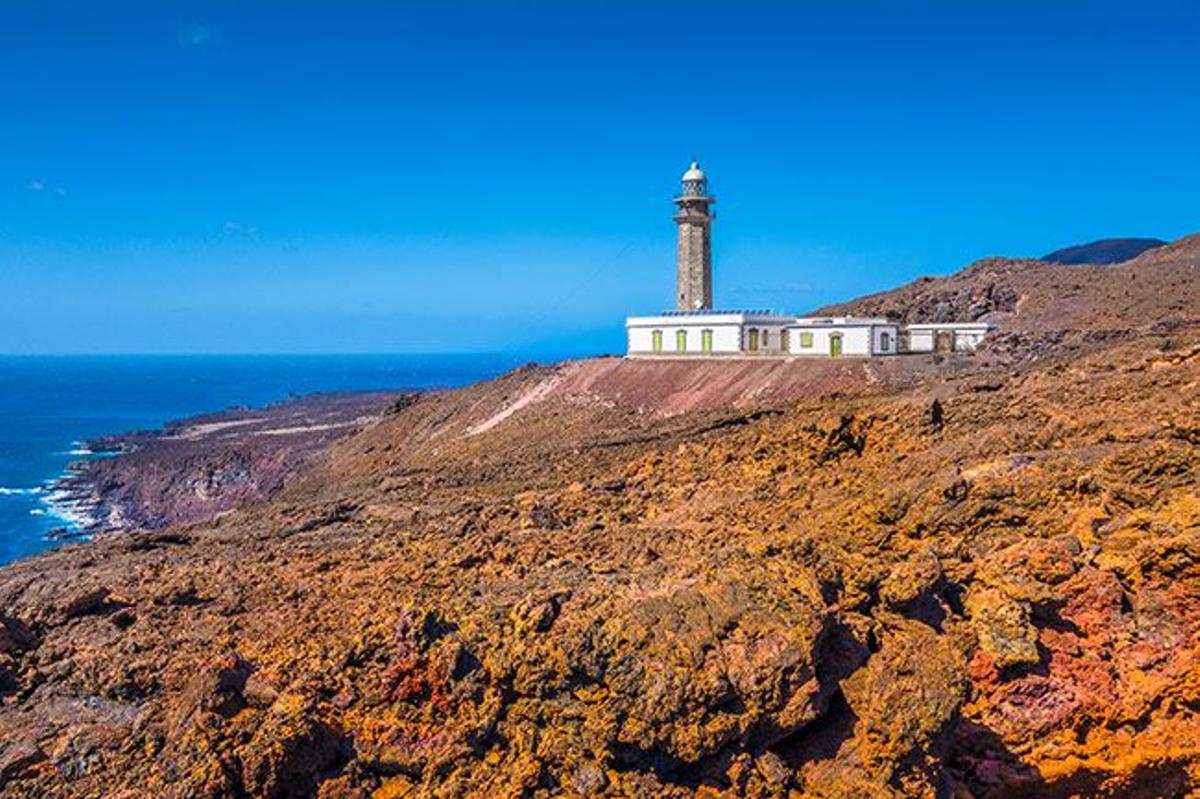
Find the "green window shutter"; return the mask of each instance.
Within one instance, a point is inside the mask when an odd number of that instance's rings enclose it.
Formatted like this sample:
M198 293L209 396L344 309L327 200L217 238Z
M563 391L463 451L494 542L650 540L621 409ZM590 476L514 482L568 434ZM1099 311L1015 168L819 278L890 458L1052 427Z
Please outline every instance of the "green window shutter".
M687 348L687 330L678 330L676 333L676 348L677 352L686 352Z
M652 333L652 351L657 353L662 351L663 345L663 334L661 330L654 330Z
M813 348L813 332L800 332L800 346L803 348Z

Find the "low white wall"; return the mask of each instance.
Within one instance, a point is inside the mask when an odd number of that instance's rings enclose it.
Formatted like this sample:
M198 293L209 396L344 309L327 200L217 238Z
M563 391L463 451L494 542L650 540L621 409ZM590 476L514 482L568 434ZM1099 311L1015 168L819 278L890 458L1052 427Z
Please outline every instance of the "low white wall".
M976 323L967 323L960 326L952 323L940 323L942 324L915 325L907 328L909 341L908 352L935 352L938 334L949 334L953 336L953 347L955 351L968 351L976 349L985 338L988 332L987 326Z
M914 330L910 329L909 334L908 351L913 352L932 352L934 348L934 341L933 332L929 330Z

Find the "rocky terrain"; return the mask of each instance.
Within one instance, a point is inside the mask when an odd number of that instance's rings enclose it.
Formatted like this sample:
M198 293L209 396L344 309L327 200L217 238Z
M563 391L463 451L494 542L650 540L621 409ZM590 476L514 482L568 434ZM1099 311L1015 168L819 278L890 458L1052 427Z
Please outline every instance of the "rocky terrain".
M89 535L117 530L148 529L209 519L236 506L276 493L318 453L381 415L404 395L363 392L310 395L266 408L238 409L201 415L168 424L163 430L117 434L85 443L88 450L98 453L113 453L117 456L73 461L66 477L54 484L54 501L84 521L79 530L66 531L65 535Z
M882 316L906 322L987 321L998 323L1001 334L990 349L1026 359L1077 349L1101 341L1112 341L1194 325L1200 316L1200 233L1142 253L1137 258L1115 265L1064 265L1029 259L992 258L981 260L948 277L922 277L901 288L820 309L815 314L852 314Z
M1194 239L1100 272L1037 262L991 261L860 302L855 310L931 319L948 306L998 320L1002 333L980 354L867 360L711 363L601 359L519 370L488 383L415 397L319 454L274 497L203 522L103 536L0 569L0 797L312 797L354 799L431 796L920 797L1187 797L1200 791L1200 357Z

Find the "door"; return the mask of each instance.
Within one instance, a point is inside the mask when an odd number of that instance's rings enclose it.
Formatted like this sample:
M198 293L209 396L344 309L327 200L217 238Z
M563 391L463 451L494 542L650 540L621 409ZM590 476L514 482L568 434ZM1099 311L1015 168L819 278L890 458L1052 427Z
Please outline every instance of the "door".
M676 352L683 353L687 351L687 330L678 330L676 333Z
M711 353L713 349L713 330L703 330L701 334L701 348L703 353Z
M663 334L661 330L654 330L652 333L652 351L656 353L662 352L663 346Z
M790 331L786 329L780 331L780 348L782 352L790 352Z
M837 333L830 335L829 339L830 345L830 357L838 357L842 355L843 348L842 335Z
M944 353L954 352L954 333L951 331L938 331L935 336L935 352Z
M756 329L751 329L749 332L748 349L751 351L757 351L759 348L759 331Z

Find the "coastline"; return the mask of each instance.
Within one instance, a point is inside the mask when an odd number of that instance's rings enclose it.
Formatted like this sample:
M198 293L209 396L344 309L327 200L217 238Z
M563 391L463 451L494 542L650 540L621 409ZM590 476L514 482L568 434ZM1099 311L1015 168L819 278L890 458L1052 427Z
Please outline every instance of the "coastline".
M315 456L336 441L379 418L394 402L414 392L365 391L316 393L257 408L244 407L194 415L171 421L159 429L122 432L74 443L72 453L83 456L68 463L64 473L36 489L43 512L64 522L46 533L47 541L85 540L104 533L160 528L175 523L201 522L250 500L263 498L280 489Z
M83 491L75 485L75 481L83 481L92 462L100 459L116 457L132 449L123 447L105 448L97 442L87 441L74 441L67 453L77 458L68 462L60 475L44 482L37 491L41 508L30 510L63 521L62 525L51 528L44 536L46 540L58 542L90 539L99 526L98 505L92 493Z
M64 538L83 538L108 525L104 508L98 508L83 475L99 476L103 472L93 463L147 443L151 433L169 435L168 427L198 415L273 407L291 398L334 392L371 393L450 388L493 376L521 363L521 358L491 354L386 354L382 355L120 356L58 356L0 357L0 382L6 389L0 397L0 563L9 563L54 547Z

